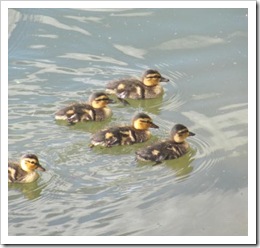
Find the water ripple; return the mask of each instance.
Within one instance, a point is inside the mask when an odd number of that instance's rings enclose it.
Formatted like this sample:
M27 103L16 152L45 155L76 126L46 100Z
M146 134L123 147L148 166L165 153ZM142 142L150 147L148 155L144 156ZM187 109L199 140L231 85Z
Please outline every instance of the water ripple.
M196 174L204 173L207 171L216 164L219 160L219 158L214 149L210 143L210 141L204 137L200 135L196 135L189 140L192 148L195 154L194 155L194 169L192 175L194 177L200 176Z

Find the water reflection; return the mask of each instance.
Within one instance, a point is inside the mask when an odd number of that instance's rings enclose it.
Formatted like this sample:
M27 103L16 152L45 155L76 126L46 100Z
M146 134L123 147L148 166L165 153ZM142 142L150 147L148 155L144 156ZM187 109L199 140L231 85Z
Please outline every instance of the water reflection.
M178 159L166 160L161 163L157 164L156 163L151 161L149 162L137 161L137 166L165 166L170 169L174 171L175 179L180 182L187 179L190 176L194 169L192 163L195 159L196 150L192 149L190 149L188 153Z
M220 114L210 117L204 114L193 111L184 112L183 114L192 120L195 128L203 128L205 133L207 130L210 137L211 149L215 151L222 150L229 151L233 151L241 146L246 146L248 143L247 129L246 126L248 120L247 118L248 112L247 108L247 103L241 103L239 104L233 104L219 109Z
M111 57L103 56L105 55L100 56L92 54L76 53L68 53L64 55L60 55L59 57L63 58L79 60L83 60L95 62L101 62L110 63L118 65L127 65L127 63L118 60Z
M221 44L225 42L224 39L220 38L207 36L197 35L190 35L183 38L178 38L167 41L162 43L154 48L154 49L167 50L189 49L194 49L199 48L206 47L218 44Z
M136 57L134 58L144 59L144 55L148 52L147 51L143 49L139 49L132 46L126 45L114 44L114 47L125 54L131 56Z
M41 196L42 191L44 187L40 186L39 185L37 181L34 182L26 184L16 183L8 183L8 186L9 190L13 190L21 192L25 198L26 198L29 200L33 200Z
M104 121L97 122L91 121L80 122L75 124L75 125L70 124L66 121L62 120L55 120L56 124L65 127L67 127L67 131L71 131L75 130L82 131L88 133L94 133L102 129L103 129L108 126L112 118L109 118Z
M174 170L177 183L187 179L190 176L194 169L194 167L192 163L195 159L195 156L196 152L194 149L190 149L190 151L182 157L175 160L169 160L165 161L165 165L169 168L173 170Z
M111 16L115 16L128 17L136 17L145 16L149 16L153 14L154 12L149 11L145 12L138 12L134 9L132 10L126 9L129 11L131 11L131 13L119 13L121 14L115 13L111 13ZM133 11L135 12L132 12Z
M149 99L141 100L143 99L137 100L127 99L127 100L132 108L137 109L134 111L142 110L146 112L151 113L155 115L159 115L162 109L163 103L163 95L162 95L158 97L153 99Z
M83 23L101 23L103 19L102 17L88 16L79 16L65 15L64 17L71 19L76 20Z
M52 26L53 26L56 28L68 31L78 32L82 34L87 36L91 35L89 32L84 29L80 28L76 26L70 26L63 23L52 17L45 15L24 15L23 21L24 19L24 21L28 20L45 24Z
M9 9L8 14L8 32L9 38L16 27L17 25L17 24L21 18L22 16L23 15L19 12L13 9Z

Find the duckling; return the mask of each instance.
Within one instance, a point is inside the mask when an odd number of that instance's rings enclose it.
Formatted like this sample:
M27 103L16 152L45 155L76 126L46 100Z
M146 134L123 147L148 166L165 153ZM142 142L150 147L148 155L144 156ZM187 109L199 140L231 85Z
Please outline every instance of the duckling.
M107 104L112 103L114 103L114 101L108 97L108 95L102 92L97 92L92 94L89 98L89 103L75 103L61 109L55 113L55 119L58 120L67 120L70 124L74 124L78 122L85 121L102 121L111 116L113 114L112 113L111 109L107 107Z
M153 123L151 118L147 114L143 113L139 113L133 117L131 126L127 126L113 127L103 130L93 135L91 141L91 148L98 145L108 147L119 145L131 145L135 143L139 143L147 141L151 136L151 132L147 129L152 128L160 128L155 124Z
M107 86L106 92L110 94L116 94L120 101L121 100L125 98L138 99L146 99L155 98L161 94L163 93L163 89L160 84L160 82L167 82L170 80L169 79L162 77L160 73L156 70L154 70L150 69L145 71L143 75L141 80L133 79L125 79L113 81L108 83Z
M26 154L21 157L20 162L21 163L12 162L8 162L8 182L13 183L29 183L34 181L38 179L39 175L35 170L37 169L41 171L45 171L45 170L40 164L37 156L33 154Z
M138 159L144 161L154 161L157 163L159 163L165 160L175 159L180 157L187 153L189 148L189 144L185 141L188 136L193 136L196 134L194 133L189 131L186 126L185 126L181 124L176 124L172 129L170 134L171 138L171 139L164 141L158 143L139 150L136 153L137 160Z

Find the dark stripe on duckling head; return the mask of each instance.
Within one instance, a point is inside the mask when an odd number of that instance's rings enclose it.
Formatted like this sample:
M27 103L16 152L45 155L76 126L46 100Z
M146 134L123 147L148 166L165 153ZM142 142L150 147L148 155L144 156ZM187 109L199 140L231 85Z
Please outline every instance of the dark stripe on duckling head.
M140 122L147 123L149 124L151 128L159 128L159 126L158 126L151 121L151 119L140 119Z
M26 154L22 156L21 159L26 159L27 158L32 159L36 159L34 160L39 161L37 156L33 154Z
M157 70L149 69L150 70L146 70L143 75L145 77L149 75L150 74L156 74L160 76L160 74Z
M174 125L171 131L172 133L187 132L188 131L187 127L181 124L178 124Z
M111 100L108 96L108 95L103 92L96 92L92 94L91 94L89 98L89 101L90 103L95 100L98 101L106 101L104 100L108 101Z
M176 133L181 134L189 133L188 134L188 136L193 136L196 134L194 133L189 131L188 128L180 124L178 124L179 126L177 128Z
M162 77L158 74L150 74L145 77L151 79L154 78L160 78Z
M141 118L144 119L151 119L147 114L143 113L140 113L136 114L133 118L133 120L136 120Z
M150 69L146 71L145 72L143 76L144 77L148 79L156 78L161 79L158 81L163 82L167 82L170 80L161 76L161 74L156 70Z
M100 101L107 101L109 103L114 103L114 100L111 99L105 96L101 96L100 98L96 98L95 101L99 102Z

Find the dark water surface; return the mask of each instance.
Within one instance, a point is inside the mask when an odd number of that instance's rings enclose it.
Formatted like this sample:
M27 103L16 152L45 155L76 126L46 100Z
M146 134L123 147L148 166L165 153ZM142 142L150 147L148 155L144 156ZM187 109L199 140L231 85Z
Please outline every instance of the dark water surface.
M48 235L80 236L97 235L151 235L155 236L208 235L243 236L248 234L248 79L248 28L247 9L9 9L9 55L8 114L9 158L17 159L26 152L34 152L47 170L37 182L26 185L9 185L9 235L21 236ZM103 90L108 81L122 77L139 76L148 68L157 69L171 81L163 84L165 92L161 98L144 101L130 101L131 105L124 107L119 102L112 106L113 118L101 123L86 123L70 126L63 122L55 122L53 112L73 101L85 101L93 91ZM153 137L145 144L107 149L88 149L91 134L107 126L129 123L133 115L139 111L146 111L161 128L152 131ZM180 159L165 162L157 166L135 162L135 150L167 136L175 123L182 123L197 135L189 139L192 150Z

